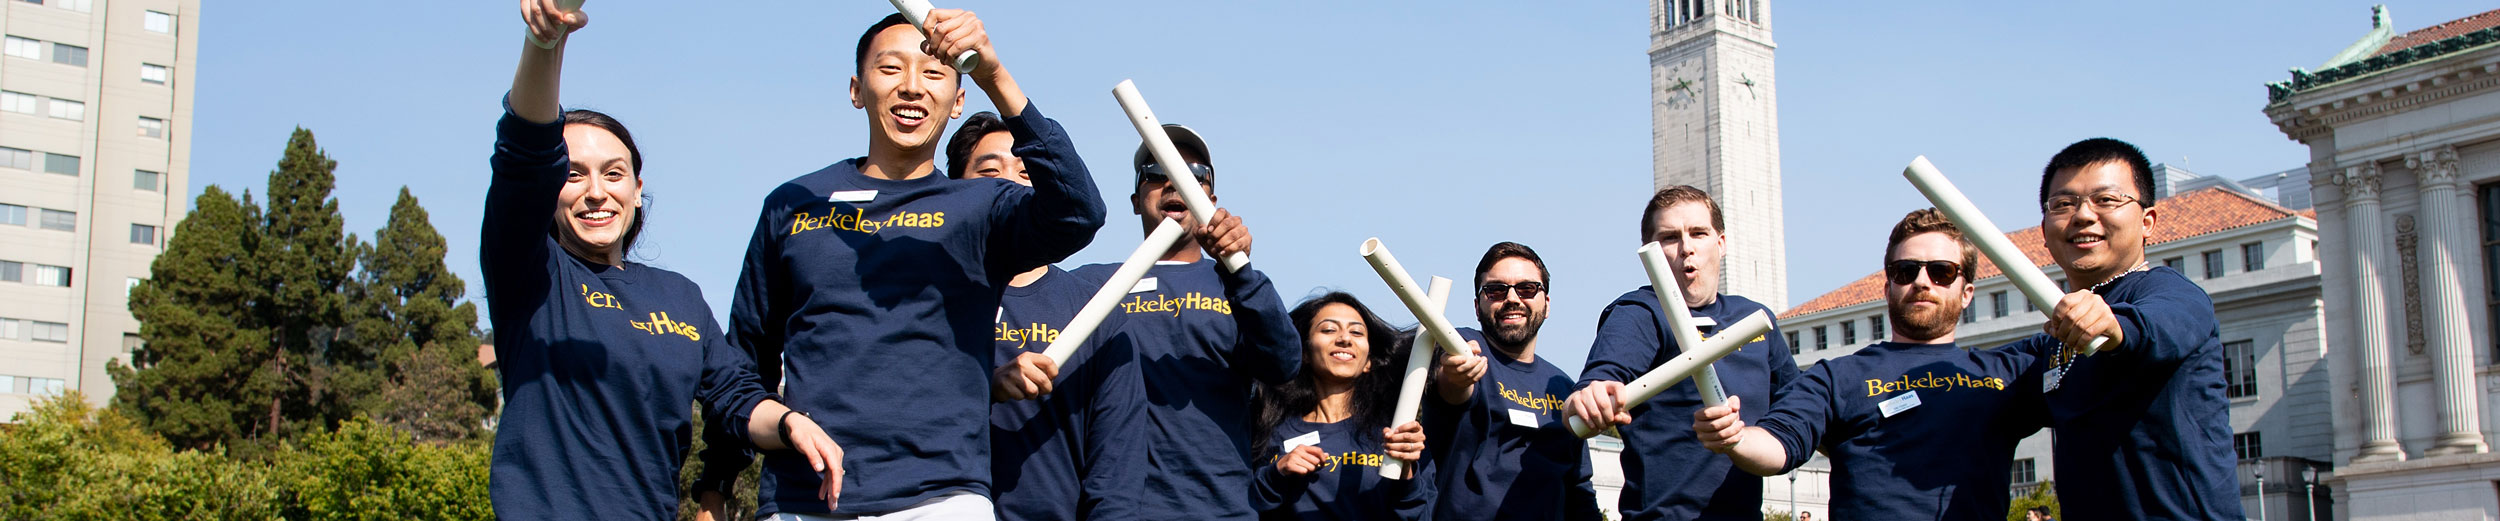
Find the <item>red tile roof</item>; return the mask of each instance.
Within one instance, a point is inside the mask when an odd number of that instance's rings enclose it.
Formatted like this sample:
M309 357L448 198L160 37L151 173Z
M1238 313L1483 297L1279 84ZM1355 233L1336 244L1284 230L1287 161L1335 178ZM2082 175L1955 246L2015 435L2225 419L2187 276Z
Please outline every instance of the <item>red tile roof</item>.
M2386 44L2371 55L2373 56L2384 55L2423 44L2430 43L2488 28L2500 26L2500 8L2395 36Z
M2175 195L2158 201L2157 206L2161 213L2150 241L2155 245L2299 216L2315 219L2314 210L2293 211L2273 203L2222 187L2212 187ZM1793 307L1779 316L1783 319L1875 301L1881 297L1883 289L1882 274L1878 271ZM2039 228L2035 226L2009 233L2008 237L2037 266L2049 266L2055 264L2047 251ZM1981 281L2002 276L2001 272L1983 256L1974 278Z

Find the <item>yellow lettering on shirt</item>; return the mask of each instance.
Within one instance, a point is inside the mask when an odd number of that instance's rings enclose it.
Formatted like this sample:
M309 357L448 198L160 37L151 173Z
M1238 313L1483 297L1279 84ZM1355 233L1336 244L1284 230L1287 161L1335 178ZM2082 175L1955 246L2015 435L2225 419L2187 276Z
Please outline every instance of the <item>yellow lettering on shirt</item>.
M1997 377L1977 377L1961 373L1956 373L1946 376L1938 376L1931 371L1918 376L1904 375L1894 380L1872 379L1865 380L1867 397L1912 390L1935 390L1939 392L1948 392L1956 390L1969 389L2004 391L2007 384L2004 379Z
M701 328L689 323L678 322L671 320L666 312L654 312L649 315L650 321L629 321L629 325L638 330L655 335L673 334L682 336L694 341L701 341Z
M1047 324L1035 322L1023 327L1017 327L1001 322L994 324L994 340L1000 342L1015 342L1017 349L1022 349L1030 342L1038 341L1047 344L1055 341L1061 331Z
M946 225L945 212L919 212L899 211L879 219L871 219L865 216L864 209L850 208L846 212L838 208L829 210L826 214L818 215L811 212L800 212L793 217L787 235L796 235L804 232L825 229L867 234L874 234L888 227L920 228L937 228Z
M1337 472L1340 466L1352 466L1379 467L1384 460L1385 455L1381 453L1339 453L1326 455L1315 472ZM1286 454L1282 453L1269 458L1266 464L1272 466Z
M1542 414L1548 411L1560 410L1563 399L1549 393L1541 393L1531 390L1524 391L1508 389L1502 382L1496 381L1498 394L1503 398L1537 411Z
M1155 299L1149 300L1142 296L1132 296L1130 301L1119 303L1123 314L1164 314L1177 316L1183 311L1207 311L1225 315L1232 315L1229 300L1219 297L1206 297L1197 292L1191 292L1183 296L1176 298L1157 294Z
M584 284L580 286L580 291L585 302L592 307L623 310L621 304L615 296L608 293L590 290Z

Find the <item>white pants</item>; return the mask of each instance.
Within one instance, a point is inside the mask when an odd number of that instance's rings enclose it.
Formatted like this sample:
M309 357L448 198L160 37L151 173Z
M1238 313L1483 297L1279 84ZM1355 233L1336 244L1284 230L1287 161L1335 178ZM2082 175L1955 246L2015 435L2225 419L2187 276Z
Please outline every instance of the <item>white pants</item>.
M995 520L995 508L991 500L978 494L966 491L956 491L944 494L896 511L867 515L817 515L778 513L768 517L768 521L918 521Z

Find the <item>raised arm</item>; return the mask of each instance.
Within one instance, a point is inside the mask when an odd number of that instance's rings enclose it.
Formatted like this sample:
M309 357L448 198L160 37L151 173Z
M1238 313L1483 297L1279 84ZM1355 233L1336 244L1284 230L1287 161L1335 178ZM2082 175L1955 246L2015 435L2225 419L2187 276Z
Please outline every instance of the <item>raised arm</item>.
M586 26L589 17L578 9L566 10L555 0L521 0L520 6L521 15L530 32L530 38L525 39L521 56L508 99L512 112L530 122L543 124L555 122L561 115L559 100L560 80L564 49L570 39L567 35ZM527 39L557 42L550 48L543 48Z

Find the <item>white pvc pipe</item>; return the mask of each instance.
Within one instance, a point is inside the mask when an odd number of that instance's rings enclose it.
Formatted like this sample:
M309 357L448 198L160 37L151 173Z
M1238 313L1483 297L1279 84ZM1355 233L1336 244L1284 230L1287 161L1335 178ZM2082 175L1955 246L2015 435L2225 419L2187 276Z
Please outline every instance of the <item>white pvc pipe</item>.
M924 19L934 6L926 0L890 0L900 14L904 16L908 22L925 33L927 29L924 23ZM959 73L968 74L979 64L979 56L977 51L966 50L957 57L954 65Z
M1964 233L1991 262L1995 264L2035 306L2044 315L2052 313L2058 300L2066 294L2057 286L2022 253L2019 248L1923 156L1915 157L1902 174ZM2110 338L2102 335L2091 340L2083 353L2087 356L2097 352ZM1966 277L1977 269L1965 266Z
M1139 247L1121 264L1045 349L1043 354L1051 359L1062 375L1071 374L1067 364L1074 351L1092 335L1109 313L1165 252L1185 235L1185 230L1181 224L1167 217L1162 220Z
M1664 254L1662 244L1650 241L1636 251L1646 269L1654 291L1662 306L1668 329L1673 332L1673 339L1679 348L1701 345L1702 338L1693 322L1680 289L1670 271L1671 264ZM1701 372L1694 377L1705 406L1713 407L1725 405L1726 393L1713 364L1705 364Z
M1132 80L1123 80L1112 90L1115 98L1135 127L1154 158L1167 174L1170 186L1178 190L1189 213L1202 226L1211 224L1216 207L1188 167L1188 163L1172 143L1169 136L1137 90ZM1250 262L1245 251L1224 257L1221 262L1228 272L1237 272Z
M534 33L530 33L525 29L525 35L530 43L542 49L553 49L566 38L565 34L559 33L554 40L539 40ZM557 0L562 11L569 12L577 12L585 0Z
M1454 327L1439 310L1426 306L1430 301L1423 288L1418 285L1376 237L1368 239L1362 244L1360 252L1383 280L1417 318L1422 329L1418 335L1427 335L1439 349L1454 355L1459 354L1466 343ZM1419 338L1418 346L1423 345Z
M1429 379L1429 370L1434 361L1435 343L1430 335L1418 335L1410 351L1390 425L1394 427L1416 420L1419 415L1424 395ZM1427 305L1433 314L1439 314L1445 311L1452 280L1434 275L1431 279ZM1388 457L1380 467L1380 475L1387 479L1405 479L1408 461Z
M1735 352L1754 338L1769 333L1772 320L1763 312L1757 311L1734 324L1719 330L1718 334L1692 347L1684 349L1681 354L1625 385L1623 389L1626 409L1640 405L1674 384L1690 377L1713 362ZM1576 415L1567 418L1568 426L1574 435L1585 438L1598 434Z

